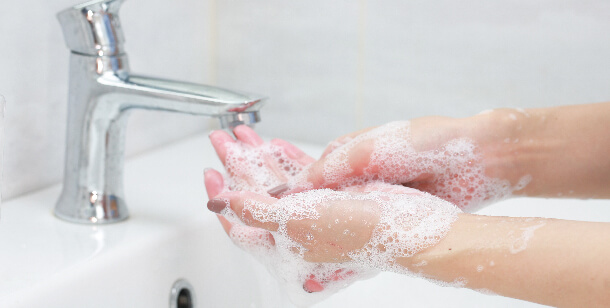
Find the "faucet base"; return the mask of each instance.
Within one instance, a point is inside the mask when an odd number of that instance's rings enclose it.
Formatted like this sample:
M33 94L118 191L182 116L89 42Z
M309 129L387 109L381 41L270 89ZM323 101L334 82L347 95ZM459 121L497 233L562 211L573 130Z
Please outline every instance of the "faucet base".
M68 222L86 224L108 224L126 220L129 216L127 208L123 198L113 195L100 195L95 191L89 193L86 198L65 198L64 193L60 198L55 208L54 214L59 218ZM75 203L83 205L76 207Z

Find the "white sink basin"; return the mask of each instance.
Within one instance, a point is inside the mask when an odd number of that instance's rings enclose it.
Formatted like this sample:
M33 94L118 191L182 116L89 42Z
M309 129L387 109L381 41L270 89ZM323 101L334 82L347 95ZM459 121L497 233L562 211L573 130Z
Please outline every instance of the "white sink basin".
M207 198L203 184L203 168L208 167L221 168L206 136L198 136L128 160L125 166L125 188L130 217L127 221L111 225L93 227L65 222L53 217L52 211L60 190L59 185L4 203L0 223L0 307L169 307L170 288L180 277L191 283L198 307L292 307L273 280L262 266L232 244L211 212L206 209ZM534 304L498 296L490 296L463 289L443 288L422 280L391 274L381 274L375 278L357 283L315 306L319 308L330 307L381 307L410 306L419 307L540 307ZM506 201L486 210L484 214L497 215L539 216L610 222L610 201L546 200L524 198ZM321 146L297 144L309 153L317 155L323 150Z

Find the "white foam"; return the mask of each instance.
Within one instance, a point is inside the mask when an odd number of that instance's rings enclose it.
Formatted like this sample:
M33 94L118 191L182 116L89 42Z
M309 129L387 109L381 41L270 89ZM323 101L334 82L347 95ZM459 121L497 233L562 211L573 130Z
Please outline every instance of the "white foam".
M530 116L531 115L524 110L525 109L519 108L515 108L516 111L520 113L529 118Z
M488 110L484 110L478 113L478 115L483 115L492 113L495 111L492 109L486 109Z
M289 158L281 147L268 143L255 147L238 141L234 143L230 142L226 143L227 153L226 157L225 168L230 177L225 180L227 190L236 191L250 191L266 195L268 190L286 182L302 172L303 168L299 163Z
M423 260L415 264L413 264L413 266L418 267L426 266L429 263L425 260Z
M270 241L267 231L245 226L241 223L244 213L233 213L228 206L221 213L234 224L230 233L231 238L238 246L252 254L275 276L290 298L296 305L310 305L323 299L359 280L369 278L384 270L415 275L395 262L396 258L409 257L426 248L434 245L445 236L460 210L449 202L411 188L379 182L372 182L362 186L345 187L345 191L334 191L329 189L313 190L287 196L270 205L248 199L244 205L244 211L249 211L254 218L262 222L274 222L279 224L278 231L272 232L274 245ZM238 143L227 147L227 169L231 174L226 178L228 190L246 190L263 193L281 182L281 176L290 179L299 176L297 164L281 153L271 155L277 148L268 146L256 148ZM315 263L303 261L304 256L323 239L323 234L333 234L351 239L360 239L362 230L368 228L372 231L372 236L361 242L363 246L353 250L336 252L337 263ZM290 236L289 224L301 221L309 224L301 230L300 243ZM324 291L309 294L304 288L303 283L308 280L314 280L323 286ZM286 164L292 168L280 173L274 165ZM333 216L327 216L332 208Z
M522 177L521 177L517 183L513 188L513 191L516 191L524 189L532 180L532 176L530 175L526 175Z
M485 288L480 288L482 289L474 289L474 291L478 292L485 295L492 296L496 296L498 295L494 292L490 290Z
M453 282L447 283L443 283L442 285L446 287L462 288L466 286L468 282L468 281L466 278L462 277L457 277Z
M520 236L514 239L509 249L512 254L515 254L525 250L530 239L533 237L535 230L542 227L547 224L543 221L537 224L527 227L521 228L522 232Z
M374 132L371 136L377 137L390 131L407 136L406 142L396 142L389 138L381 138L375 145L375 151L366 175L340 187L343 191L335 191L327 189L313 190L287 196L270 206L250 199L244 205L254 218L262 222L276 222L279 226L277 231L269 233L265 230L244 226L241 222L244 213L233 213L228 206L222 213L233 225L230 236L236 244L256 257L278 281L293 302L300 306L313 304L348 286L357 280L369 278L384 270L418 276L395 262L396 258L408 258L437 243L445 236L461 210L451 203L430 194L400 185L387 184L395 177L394 182L409 181L409 168L423 172L435 172L446 171L452 175L435 181L465 190L461 195L453 191L454 197L439 193L447 200L465 200L464 196L482 199L493 183L482 177L482 171L475 166L476 158L474 145L469 140L459 140L445 144L440 150L417 154L410 145L408 122L392 123L387 129ZM302 166L288 157L281 148L270 144L254 147L239 142L227 144L225 189L233 191L250 191L266 195L269 189L281 184L304 179L307 175ZM360 239L360 230L368 228L372 229L372 236L362 243L362 247L348 251L340 251L334 255L338 263L317 263L307 262L302 259L318 244L324 234L331 233L352 240ZM334 162L325 172L326 178L342 180L352 172L345 149L353 145L357 138L331 152L329 161ZM294 222L309 223L301 232L300 242L289 236L289 224ZM461 185L463 178L457 177L453 178L453 174L467 174L482 182L475 185L480 192ZM303 283L308 280L323 285L324 291L309 294L304 288ZM457 280L451 284L436 282L443 285L456 286L465 286L466 280ZM358 216L363 209L353 206L366 206L371 217ZM389 159L383 158L397 148L398 152ZM374 167L382 171L376 176L372 176ZM327 216L330 209L338 210L331 217ZM347 201L350 206L340 206Z
M528 183L524 181L513 187L508 180L488 177L476 144L471 139L459 138L448 141L432 150L416 151L411 139L409 122L392 122L359 135L327 155L324 167L324 187L339 183L339 188L367 183L377 180L393 184L404 184L423 190L452 202L466 212L473 212L492 202L511 196L513 191L523 188ZM363 166L363 170L353 170L354 163L349 160L363 159L361 150L357 147L366 143L374 144L368 161L358 162ZM309 185L306 181L307 176L301 176L288 183L290 187ZM433 175L422 182L422 175ZM360 156L349 157L355 153Z

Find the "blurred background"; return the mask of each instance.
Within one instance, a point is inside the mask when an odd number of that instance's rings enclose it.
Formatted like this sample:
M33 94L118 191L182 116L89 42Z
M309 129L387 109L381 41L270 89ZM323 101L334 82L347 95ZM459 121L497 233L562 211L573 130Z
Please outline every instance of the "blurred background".
M610 2L603 0L559 1L503 0L493 1L471 0L462 1L438 0L415 1L395 0L324 1L234 0L127 0L120 11L132 72L208 84L262 94L270 98L257 129L264 136L324 144L338 136L364 127L428 115L465 117L487 109L502 107L528 108L610 101ZM69 57L55 13L79 2L74 0L26 0L3 3L0 13L0 95L6 97L3 196L4 200L59 182L63 173ZM217 127L216 120L182 115L135 111L128 123L127 152L130 156Z

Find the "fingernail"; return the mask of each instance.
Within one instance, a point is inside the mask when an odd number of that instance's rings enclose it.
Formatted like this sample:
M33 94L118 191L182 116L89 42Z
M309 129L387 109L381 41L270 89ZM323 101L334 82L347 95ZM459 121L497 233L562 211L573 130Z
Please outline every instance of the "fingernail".
M304 291L308 292L309 293L320 292L324 290L324 286L319 282L315 280L311 279L307 279L303 285L302 288L303 286Z
M288 190L289 188L290 187L286 184L282 184L280 185L268 190L267 193L271 195L272 196L276 196Z
M207 206L209 210L216 213L220 213L227 205L227 202L223 199L215 198L208 201Z

